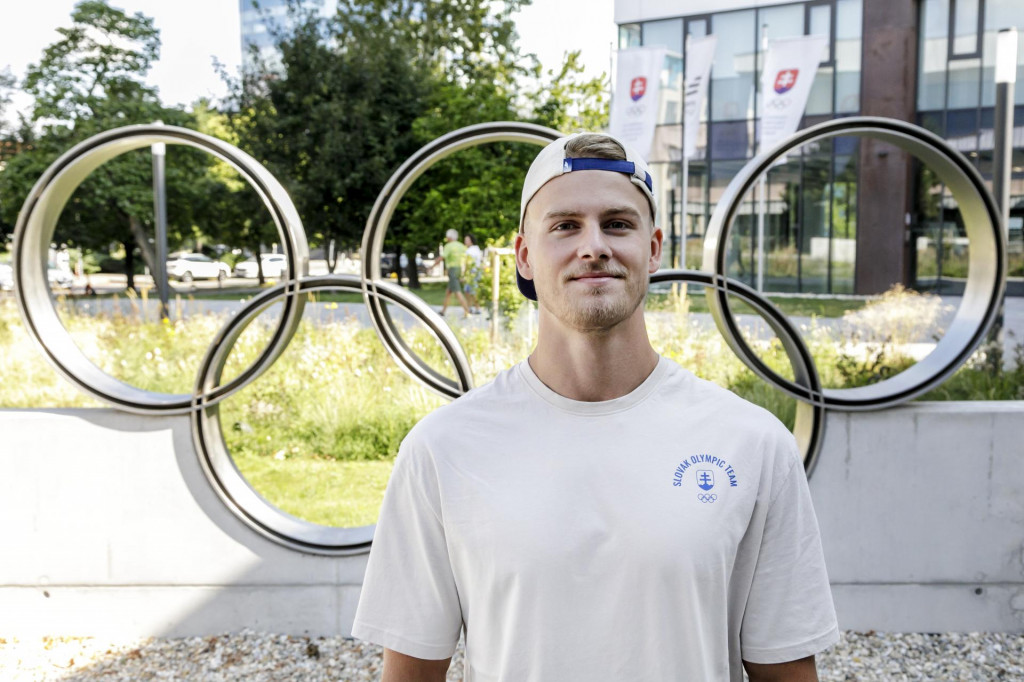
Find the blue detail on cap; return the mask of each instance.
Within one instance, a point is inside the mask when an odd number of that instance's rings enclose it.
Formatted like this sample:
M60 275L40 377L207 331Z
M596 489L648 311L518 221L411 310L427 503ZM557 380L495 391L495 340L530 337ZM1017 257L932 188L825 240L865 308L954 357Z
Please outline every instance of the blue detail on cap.
M565 158L563 161L563 173L578 170L602 170L625 173L629 175L635 175L636 171L635 163L627 161L596 158ZM645 172L644 183L653 194L653 184L651 176Z

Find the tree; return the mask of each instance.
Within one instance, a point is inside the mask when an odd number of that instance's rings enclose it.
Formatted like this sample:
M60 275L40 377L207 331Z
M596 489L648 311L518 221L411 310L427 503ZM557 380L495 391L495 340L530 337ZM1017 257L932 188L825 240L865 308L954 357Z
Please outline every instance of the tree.
M280 238L270 214L257 193L248 185L231 165L219 159L214 159L208 168L197 196L196 212L201 215L215 217L203 224L203 233L215 240L244 248L256 255L259 285L266 283L260 256L264 244L275 242ZM198 131L238 146L238 139L230 114L217 111L206 100L200 100L192 109Z
M281 61L263 65L234 84L234 116L240 145L266 164L287 185L315 245L334 238L351 247L358 244L375 198L399 165L422 145L451 130L475 123L503 120L529 120L556 127L591 125L601 121L602 80L583 80L577 54L570 53L557 73L544 74L535 59L522 56L517 49L513 15L526 0L496 3L485 0L433 3L404 0L342 0L336 17L326 21L292 4L292 30L276 32ZM518 225L519 186L536 149L524 144L495 144L464 150L442 161L416 182L397 209L385 243L388 250L406 253L412 285L416 286L416 252L436 250L447 228L474 232L481 243L507 241ZM523 82L534 82L535 90L525 89Z
M26 125L8 141L18 145L21 152L9 159L0 177L0 213L4 223L13 223L26 195L47 166L71 146L101 131L134 123L149 123L159 120L171 125L193 126L192 118L181 110L162 107L155 91L141 80L159 55L160 39L152 20L140 14L129 15L98 0L85 0L76 6L71 16L72 26L58 29L61 39L46 48L39 62L29 67L22 89L34 98L31 118L40 123L38 130ZM74 193L59 220L56 239L90 250L105 251L112 242L123 245L129 287L134 287L135 253L137 249L151 269L154 264L147 229L153 216L151 157L145 150L119 156L97 169ZM204 153L176 147L167 159L168 229L170 242L179 242L193 233L198 178L202 178L209 162Z

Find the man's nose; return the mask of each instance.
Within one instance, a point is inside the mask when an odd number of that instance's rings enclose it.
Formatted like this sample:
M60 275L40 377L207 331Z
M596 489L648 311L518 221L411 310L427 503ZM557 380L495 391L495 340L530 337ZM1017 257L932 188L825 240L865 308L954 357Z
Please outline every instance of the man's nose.
M610 257L611 251L607 236L604 232L599 224L595 224L587 223L581 231L580 242L578 248L578 257L586 259L606 259Z

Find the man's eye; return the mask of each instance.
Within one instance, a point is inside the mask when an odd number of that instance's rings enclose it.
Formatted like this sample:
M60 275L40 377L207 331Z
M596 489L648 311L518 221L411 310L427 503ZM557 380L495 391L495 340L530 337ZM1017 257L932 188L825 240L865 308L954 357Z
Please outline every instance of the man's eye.
M629 229L631 227L629 223L622 221L615 220L617 221L612 221L606 226L610 229L617 230Z
M555 225L553 229L559 231L570 230L575 228L574 224L569 222L560 223Z

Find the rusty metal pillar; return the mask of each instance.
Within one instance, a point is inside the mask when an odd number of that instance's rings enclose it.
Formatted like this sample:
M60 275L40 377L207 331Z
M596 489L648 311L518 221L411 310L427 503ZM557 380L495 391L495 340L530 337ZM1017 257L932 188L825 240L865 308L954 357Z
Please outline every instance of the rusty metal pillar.
M858 294L882 293L896 283L910 284L910 236L906 218L911 212L912 196L911 156L892 145L876 140L863 139L860 143L860 180L858 190L858 208L855 289ZM919 2L865 2L863 8L861 93L861 112L865 115L889 117L910 122L915 121Z

